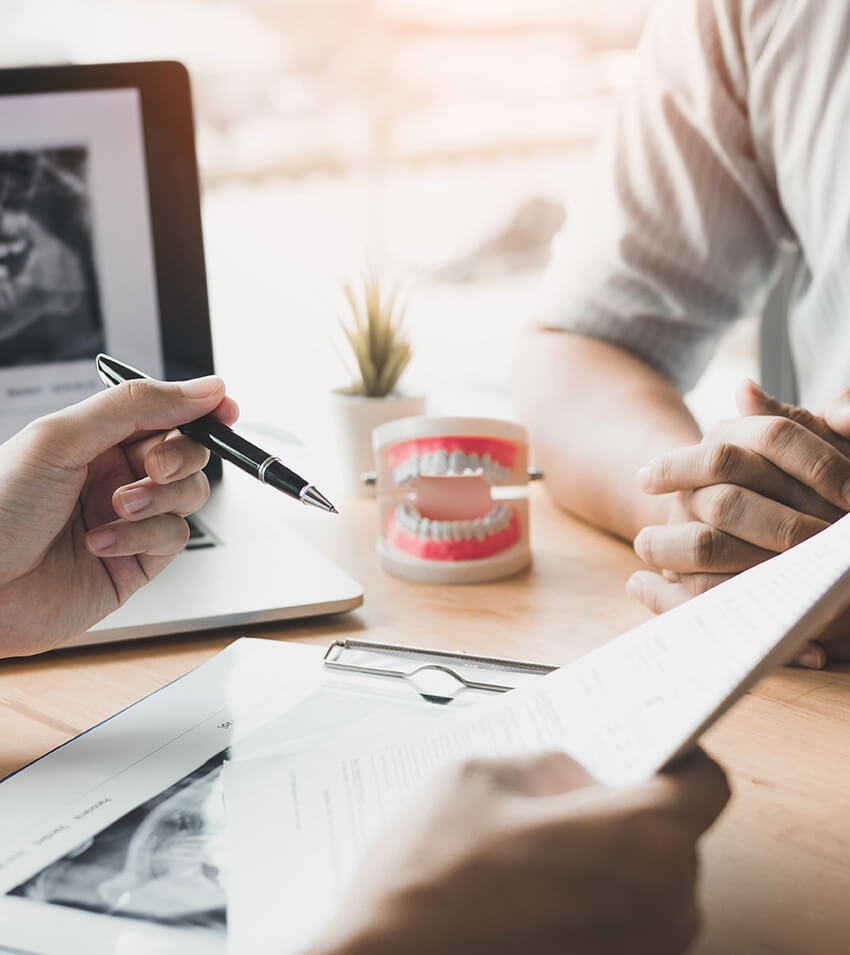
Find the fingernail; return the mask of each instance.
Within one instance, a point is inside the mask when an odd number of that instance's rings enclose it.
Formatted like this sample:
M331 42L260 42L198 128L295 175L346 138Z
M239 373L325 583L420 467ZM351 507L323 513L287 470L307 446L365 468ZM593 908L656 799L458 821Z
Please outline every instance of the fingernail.
M182 382L182 388L184 393L187 397L194 398L200 398L208 396L221 388L223 383L220 377L213 375Z
M627 594L634 599L640 601L642 596L642 587L638 579L633 576L627 581L625 589Z
M648 486L650 482L651 470L648 466L643 466L637 471L636 476L638 486L642 488Z
M120 497L123 508L129 513L137 513L145 509L151 505L153 498L149 491L144 488L135 488L121 492Z
M87 542L89 549L96 553L102 553L110 549L116 544L117 540L116 534L112 531L107 529L101 529L93 532L88 535Z
M803 667L818 669L822 667L824 662L820 653L816 650L812 648L807 648L799 653L796 659L797 664Z
M157 451L157 458L163 477L168 478L177 473L181 466L182 462L182 455L175 449L166 447Z

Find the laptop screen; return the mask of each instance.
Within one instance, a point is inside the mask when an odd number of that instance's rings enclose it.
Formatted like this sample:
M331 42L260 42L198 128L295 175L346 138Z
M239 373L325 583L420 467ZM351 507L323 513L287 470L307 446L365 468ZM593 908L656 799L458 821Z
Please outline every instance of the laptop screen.
M92 361L99 351L135 356L138 363L158 377L164 372L154 268L139 90L116 89L0 97L0 379L3 438L33 418L101 389Z
M191 102L186 71L177 63L141 63L0 70L0 442L34 419L102 389L93 367L95 354L104 350L157 377L181 378L213 371Z

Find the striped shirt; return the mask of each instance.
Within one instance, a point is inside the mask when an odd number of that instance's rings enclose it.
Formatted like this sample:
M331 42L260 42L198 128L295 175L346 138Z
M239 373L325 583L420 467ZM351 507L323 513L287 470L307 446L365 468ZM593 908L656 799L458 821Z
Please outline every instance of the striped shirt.
M591 184L557 242L544 286L539 317L543 324L606 340L632 351L669 377L683 392L692 388L729 323L761 311L784 251L791 245L798 251L802 271L790 309L789 338L802 402L815 408L850 383L850 4L845 0L663 0L653 9L638 51L636 71L602 146Z

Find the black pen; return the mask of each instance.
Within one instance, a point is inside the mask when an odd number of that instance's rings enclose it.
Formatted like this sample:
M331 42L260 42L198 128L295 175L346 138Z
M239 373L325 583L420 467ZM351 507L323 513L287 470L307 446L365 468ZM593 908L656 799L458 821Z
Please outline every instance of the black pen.
M331 502L313 485L284 465L279 459L241 437L228 427L210 415L205 415L193 421L178 427L179 431L259 480L302 502L332 513L339 513ZM102 353L96 357L97 374L107 386L114 386L130 380L149 378L144 373Z

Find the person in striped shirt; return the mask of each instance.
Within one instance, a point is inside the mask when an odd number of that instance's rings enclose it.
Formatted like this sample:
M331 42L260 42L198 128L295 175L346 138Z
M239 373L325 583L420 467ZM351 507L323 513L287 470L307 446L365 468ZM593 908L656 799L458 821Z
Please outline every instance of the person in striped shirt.
M631 541L651 569L632 576L627 589L655 611L663 611L817 532L850 510L850 273L850 137L850 6L807 0L662 0L651 13L639 48L634 76L619 106L580 205L559 237L534 321L519 343L515 365L515 396L521 417L529 425L550 491L562 506ZM789 310L788 334L799 393L793 405L770 398L753 382L743 383L736 395L741 416L702 434L682 398L700 376L724 332L740 318L760 312L785 262L798 268ZM850 655L849 627L842 622L800 652L796 662L815 667Z

